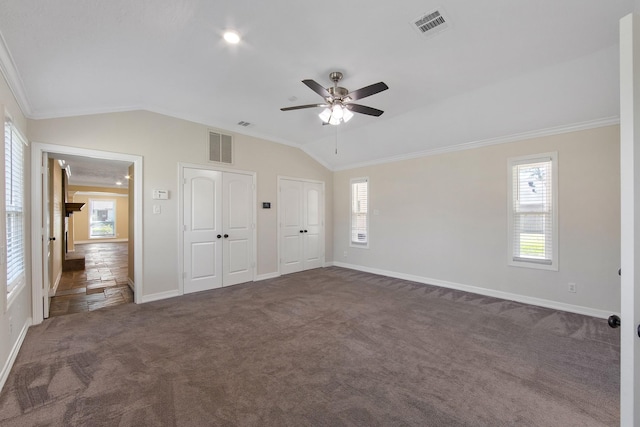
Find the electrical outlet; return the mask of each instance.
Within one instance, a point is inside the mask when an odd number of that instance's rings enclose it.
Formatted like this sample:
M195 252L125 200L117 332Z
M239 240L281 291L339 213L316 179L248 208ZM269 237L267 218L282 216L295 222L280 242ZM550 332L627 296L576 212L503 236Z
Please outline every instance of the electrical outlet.
M572 293L576 293L577 291L577 287L576 283L570 283L572 282L568 283L568 292Z

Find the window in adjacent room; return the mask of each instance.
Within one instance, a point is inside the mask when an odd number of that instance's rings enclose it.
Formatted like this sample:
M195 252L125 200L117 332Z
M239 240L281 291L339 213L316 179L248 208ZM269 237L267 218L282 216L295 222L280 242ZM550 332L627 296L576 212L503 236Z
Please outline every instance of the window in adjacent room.
M12 292L25 283L25 235L24 212L24 154L26 142L10 120L5 120L5 208L6 212L5 223L6 247L6 268L7 292L10 298Z
M116 204L114 200L96 200L90 199L90 222L89 226L90 230L89 235L90 238L111 238L116 237L115 222L115 212Z
M540 155L515 158L509 160L509 265L554 270L558 270L558 236L557 169L557 153L549 153Z
M356 178L351 180L351 214L350 241L352 246L364 247L368 247L369 239L369 225L368 202L368 178Z

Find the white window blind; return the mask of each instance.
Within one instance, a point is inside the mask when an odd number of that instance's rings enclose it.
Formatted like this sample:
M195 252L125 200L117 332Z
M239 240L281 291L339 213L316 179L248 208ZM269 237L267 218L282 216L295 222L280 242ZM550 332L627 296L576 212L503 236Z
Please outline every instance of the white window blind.
M368 212L368 179L366 178L351 179L351 244L361 246L367 246L369 241L368 237L368 225L369 221Z
M526 263L549 267L555 267L557 256L557 213L556 198L555 156L513 160L510 163L511 186L510 220L511 258L513 264Z
M9 292L23 282L25 275L24 196L24 150L25 142L10 121L5 121L5 198L6 220L6 243L7 247L6 254L7 291Z

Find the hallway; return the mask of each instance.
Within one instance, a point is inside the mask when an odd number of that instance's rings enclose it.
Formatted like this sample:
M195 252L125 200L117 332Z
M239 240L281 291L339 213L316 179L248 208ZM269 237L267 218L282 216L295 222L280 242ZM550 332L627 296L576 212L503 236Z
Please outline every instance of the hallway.
M133 302L133 293L128 284L128 242L100 242L99 243L77 244L75 248L75 254L85 254L85 270L69 271L63 272L56 294L51 298L50 311L51 317L74 313L91 311L106 307Z

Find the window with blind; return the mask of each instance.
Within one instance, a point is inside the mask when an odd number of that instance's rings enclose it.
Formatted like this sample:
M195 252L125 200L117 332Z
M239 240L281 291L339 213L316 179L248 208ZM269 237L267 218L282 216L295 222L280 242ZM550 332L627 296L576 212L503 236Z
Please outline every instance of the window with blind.
M25 142L13 125L11 121L5 121L5 204L6 216L5 220L6 234L6 264L7 292L9 293L25 281L25 237L24 214L24 152Z
M558 249L557 214L558 210L557 201L557 153L548 153L540 155L515 158L509 160L509 261L509 265L557 270Z
M368 203L368 178L357 178L351 180L351 214L350 241L352 246L368 247L369 239L369 226Z

